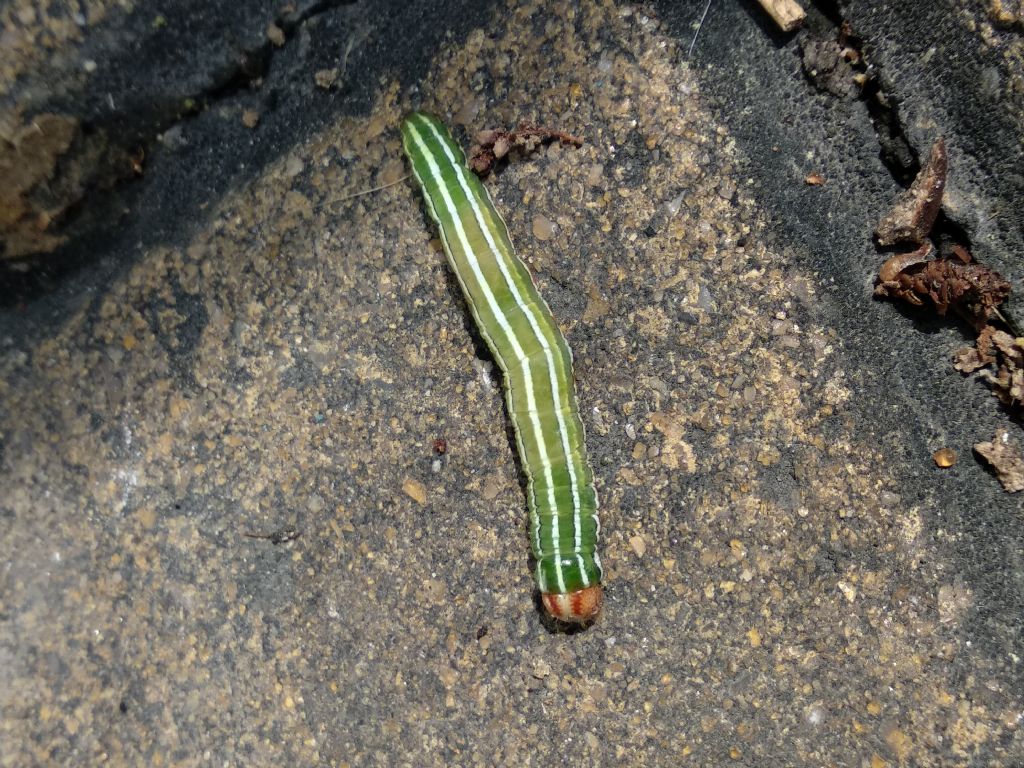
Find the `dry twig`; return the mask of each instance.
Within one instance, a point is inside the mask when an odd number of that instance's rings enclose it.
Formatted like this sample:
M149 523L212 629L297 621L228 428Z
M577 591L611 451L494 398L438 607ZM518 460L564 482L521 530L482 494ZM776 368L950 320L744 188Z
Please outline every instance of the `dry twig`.
M806 14L802 7L794 0L758 0L763 9L769 14L782 31L791 32L801 25L806 18Z

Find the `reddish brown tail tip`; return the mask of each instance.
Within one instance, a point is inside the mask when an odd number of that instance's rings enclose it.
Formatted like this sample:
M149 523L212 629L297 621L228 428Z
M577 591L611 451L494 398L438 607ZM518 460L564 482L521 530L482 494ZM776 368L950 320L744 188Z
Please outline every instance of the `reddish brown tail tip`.
M573 592L564 594L542 593L542 601L546 609L551 616L561 621L571 623L583 623L594 619L600 611L602 604L603 594L601 585L595 585Z

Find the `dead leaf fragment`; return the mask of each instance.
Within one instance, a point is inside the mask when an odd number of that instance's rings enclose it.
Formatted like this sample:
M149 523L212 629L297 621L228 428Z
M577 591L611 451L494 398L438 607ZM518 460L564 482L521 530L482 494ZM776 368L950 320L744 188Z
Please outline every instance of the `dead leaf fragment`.
M921 244L930 232L941 207L942 197L946 182L947 166L947 154L943 138L939 137L934 142L928 159L909 189L899 195L890 210L880 221L875 231L879 244L885 246L901 243Z
M954 355L954 367L967 374L989 366L994 367L983 371L978 375L991 386L995 395L1007 406L1018 407L1024 402L1024 338L1015 338L1009 334L988 325L980 333L975 346L962 348Z
M984 367L988 364L981 356L977 347L972 346L959 348L954 354L953 359L954 368L963 373L972 373Z
M805 184L813 186L817 186L825 184L826 180L823 176L815 172L816 173L811 173L805 177Z
M960 348L953 354L954 368L964 373L971 373L995 362L996 362L996 349L992 338L998 329L990 325L986 325L980 332L974 346Z
M1012 493L1024 490L1024 458L1021 453L1020 448L1010 437L1009 432L1003 428L999 428L996 432L991 442L985 442L979 443L974 446L975 451L991 465L995 471L998 478L1006 491Z

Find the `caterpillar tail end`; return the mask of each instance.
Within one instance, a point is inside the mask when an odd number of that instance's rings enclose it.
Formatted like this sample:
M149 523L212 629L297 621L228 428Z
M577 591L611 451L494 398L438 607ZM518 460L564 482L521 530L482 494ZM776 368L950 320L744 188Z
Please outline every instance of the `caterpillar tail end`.
M601 609L603 597L602 587L598 584L565 594L547 593L542 593L541 597L544 607L552 617L566 623L585 623L595 619Z

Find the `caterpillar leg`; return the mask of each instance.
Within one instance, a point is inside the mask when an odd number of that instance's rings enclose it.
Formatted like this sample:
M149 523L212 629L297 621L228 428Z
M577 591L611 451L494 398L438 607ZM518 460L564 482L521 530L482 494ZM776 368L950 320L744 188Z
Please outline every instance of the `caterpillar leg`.
M603 594L601 585L594 585L572 592L563 594L549 593L541 593L542 601L548 613L553 617L561 621L569 623L584 623L595 618L601 609Z

